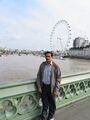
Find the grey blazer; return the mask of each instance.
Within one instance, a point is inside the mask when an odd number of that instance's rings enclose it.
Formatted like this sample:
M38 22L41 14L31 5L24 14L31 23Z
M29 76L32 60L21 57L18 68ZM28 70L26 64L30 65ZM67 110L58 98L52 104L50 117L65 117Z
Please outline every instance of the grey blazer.
M60 85L61 79L61 72L59 66L54 62L52 62L51 69L51 74L50 81L51 89L51 93L55 92L59 92ZM47 62L45 62L41 63L41 64L38 71L37 76L36 82L37 86L37 88L41 88L42 90L43 83L42 83L44 71L46 63Z

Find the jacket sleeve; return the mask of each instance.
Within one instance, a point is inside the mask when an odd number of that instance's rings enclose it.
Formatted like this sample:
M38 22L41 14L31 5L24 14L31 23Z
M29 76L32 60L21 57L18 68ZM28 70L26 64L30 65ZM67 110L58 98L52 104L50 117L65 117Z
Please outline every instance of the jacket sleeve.
M37 89L40 88L41 88L40 82L41 78L41 64L40 66L37 74L36 83Z
M59 92L61 80L61 71L59 67L59 65L56 70L56 79L55 88L55 92Z

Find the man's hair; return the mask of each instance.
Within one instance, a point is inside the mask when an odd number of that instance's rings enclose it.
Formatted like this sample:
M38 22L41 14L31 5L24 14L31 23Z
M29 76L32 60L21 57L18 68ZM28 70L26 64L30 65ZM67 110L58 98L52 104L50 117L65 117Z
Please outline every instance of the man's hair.
M47 51L43 54L46 56L46 54L49 54L47 53L51 54L52 58L53 56L53 52L51 51Z

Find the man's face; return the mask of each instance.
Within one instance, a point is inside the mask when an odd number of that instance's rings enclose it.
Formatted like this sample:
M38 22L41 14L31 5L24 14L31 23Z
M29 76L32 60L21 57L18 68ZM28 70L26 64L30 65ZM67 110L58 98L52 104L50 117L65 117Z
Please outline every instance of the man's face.
M52 61L52 57L50 53L47 53L45 56L46 62L49 63Z

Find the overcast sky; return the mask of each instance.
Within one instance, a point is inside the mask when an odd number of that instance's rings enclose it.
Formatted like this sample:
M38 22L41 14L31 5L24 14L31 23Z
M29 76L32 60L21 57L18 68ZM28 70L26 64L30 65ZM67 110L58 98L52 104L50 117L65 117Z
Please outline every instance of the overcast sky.
M0 47L16 48L23 49L42 50L46 50L50 49L50 34L54 25L58 22L56 21L63 20L61 19L68 21L69 24L71 28L72 38L70 42L72 43L72 42L74 38L79 36L87 38L90 40L90 0L0 0ZM63 28L62 30L62 34L64 32Z

